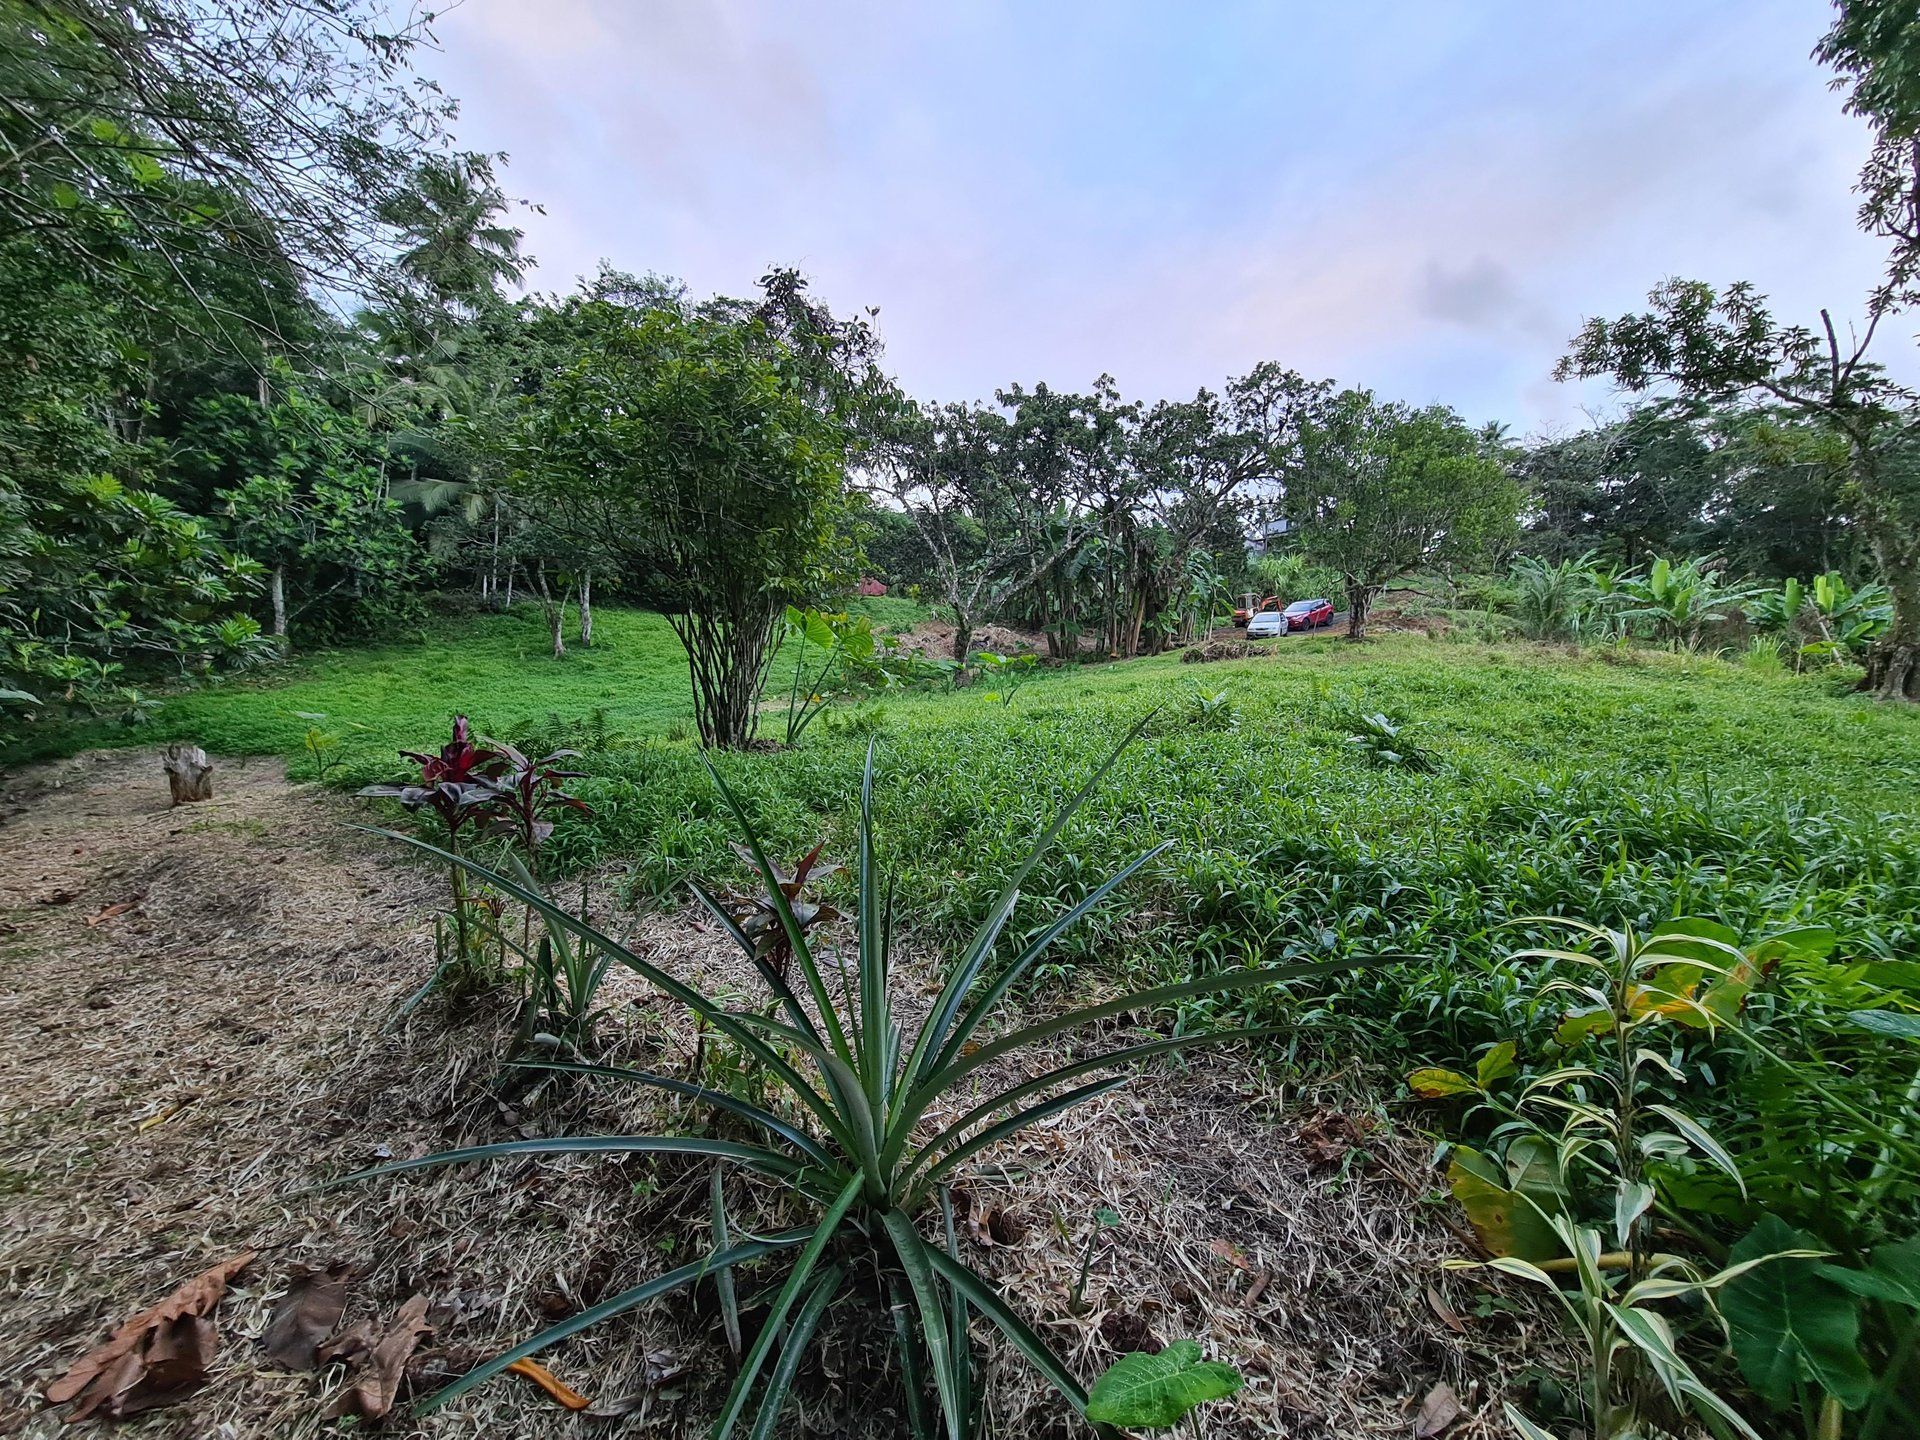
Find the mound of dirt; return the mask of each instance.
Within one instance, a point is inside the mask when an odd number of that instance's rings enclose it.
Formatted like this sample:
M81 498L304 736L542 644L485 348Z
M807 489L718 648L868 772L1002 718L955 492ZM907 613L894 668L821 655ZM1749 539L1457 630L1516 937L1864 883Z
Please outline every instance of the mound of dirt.
M969 641L969 651L984 651L1006 655L1034 652L1044 657L1048 654L1046 636L1040 632L1019 629L998 624L987 624L974 628ZM925 621L895 638L895 642L902 650L931 659L952 659L956 627L938 619Z
M1263 648L1242 639L1222 638L1190 645L1181 652L1182 663L1203 663L1246 658L1273 653L1271 647Z

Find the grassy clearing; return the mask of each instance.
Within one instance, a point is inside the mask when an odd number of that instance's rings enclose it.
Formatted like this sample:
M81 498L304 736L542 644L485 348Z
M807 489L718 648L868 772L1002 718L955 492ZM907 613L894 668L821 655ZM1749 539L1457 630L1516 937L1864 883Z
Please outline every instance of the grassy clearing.
M1354 647L1335 636L1282 640L1259 658L1201 665L1170 657L1041 673L1005 704L985 689L901 694L829 711L796 749L715 757L775 857L791 860L824 838L830 858L852 858L861 767L869 742L878 749L877 822L902 924L918 945L954 951L1054 810L1137 723L1145 731L1023 888L1010 933L1028 937L1154 843L1170 847L1052 950L1022 998L1050 1008L1240 965L1367 959L1374 967L1288 994L1186 998L1154 1018L1164 1034L1232 1024L1303 1024L1258 1053L1282 1076L1298 1061L1332 1062L1396 1095L1414 1065L1463 1064L1508 1041L1530 1073L1561 1063L1553 1038L1567 1002L1543 988L1554 966L1514 952L1561 938L1531 917L1569 916L1649 931L1673 915L1712 915L1746 939L1801 925L1833 928L1833 956L1767 975L1743 1019L1784 1061L1755 1057L1724 1038L1668 1037L1691 1067L1662 1092L1741 1156L1746 1191L1676 1162L1661 1171L1665 1210L1725 1243L1772 1215L1843 1254L1911 1233L1920 1180L1877 1163L1883 1132L1834 1118L1882 1114L1913 1082L1906 1041L1862 1038L1859 1007L1920 1010L1920 711L1848 695L1836 681L1659 652L1454 643L1405 634ZM449 619L416 645L315 657L289 676L178 697L133 741L188 734L218 752L300 751L306 708L367 727L347 734L333 784L400 778L396 749L438 747L454 712L530 749L579 748L590 816L566 815L543 854L556 869L612 865L635 904L677 906L692 875L724 888L747 882L729 843L737 837L690 736L686 673L670 630L657 616L607 611L595 650L548 660L536 616ZM1356 714L1379 711L1405 723L1395 745L1431 756L1430 770L1392 763L1353 743ZM1807 1076L1845 1084L1852 1110L1826 1109ZM1425 1119L1477 1140L1486 1122L1428 1112ZM909 607L874 614L883 630L918 618ZM848 877L822 896L851 909Z
M1056 912L1151 843L1173 846L1130 886L1133 903L1076 932L1050 974L1099 965L1108 983L1136 983L1206 966L1350 953L1415 956L1419 962L1349 983L1335 1005L1384 1055L1456 1053L1526 1025L1500 959L1528 936L1496 928L1521 915L1567 914L1644 924L1675 913L1712 913L1748 929L1787 919L1832 924L1852 947L1886 958L1920 941L1920 714L1870 704L1815 678L1756 674L1717 660L1632 651L1582 655L1540 648L1453 644L1404 635L1356 648L1335 637L1286 640L1260 659L1190 666L1170 657L1041 674L1006 705L980 691L901 695L828 713L796 751L723 756L720 763L773 843L796 855L824 836L830 853L850 852L859 770L869 737L880 742L879 825L923 942L955 942L1050 812L1133 723L1156 711L1145 735L1027 887L1019 923ZM301 753L302 710L326 712L343 735L336 784L396 778L397 748L437 746L455 712L517 743L584 750L579 791L596 813L562 823L551 853L567 866L621 862L635 900L676 903L687 875L738 878L730 833L689 736L687 677L676 640L657 615L605 610L594 649L549 660L534 616L472 616L438 623L420 643L313 657L288 678L224 686L170 700L145 729L67 737L66 744L190 737L221 753ZM1347 741L1354 710L1387 710L1440 762L1427 775L1373 762ZM923 613L907 601L864 602L881 628L900 628Z
M686 658L666 619L652 612L611 608L596 609L594 645L582 650L569 627L567 656L555 661L538 610L524 604L510 615L482 612L437 617L413 637L377 646L304 653L289 665L168 697L137 727L108 721L58 729L46 727L8 738L1 753L8 764L25 764L91 748L193 739L215 753L292 756L298 775L309 721L296 712L327 715L323 728L339 735L343 772L386 774L397 747L416 748L466 712L480 732L510 736L603 712L607 730L624 735L684 736L691 733L693 715ZM908 629L929 612L915 601L882 597L855 600L850 607L868 615L881 634Z

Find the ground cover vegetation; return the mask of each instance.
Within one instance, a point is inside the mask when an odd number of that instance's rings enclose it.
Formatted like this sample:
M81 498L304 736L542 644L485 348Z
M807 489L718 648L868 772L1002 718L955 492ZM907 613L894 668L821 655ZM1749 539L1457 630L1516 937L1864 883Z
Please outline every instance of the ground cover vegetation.
M1122 1072L1216 1043L1282 1076L1336 1073L1436 1144L1432 1199L1464 1215L1465 1261L1547 1292L1583 1357L1572 1373L1542 1373L1504 1416L1522 1437L1799 1434L1879 1440L1920 1428L1920 928L1920 466L1915 397L1872 358L1909 314L1920 257L1920 52L1897 4L1843 0L1818 55L1876 135L1860 219L1890 250L1859 327L1776 318L1753 283L1662 282L1643 313L1586 323L1560 373L1614 378L1632 408L1578 435L1529 440L1266 362L1182 401L1011 382L981 405L921 401L890 380L871 313L835 314L794 270L771 267L750 296L694 298L674 279L605 269L570 295L512 297L526 263L494 157L457 149L452 106L412 82L406 57L426 36L352 0L257 5L0 0L0 343L22 362L0 371L0 730L16 762L137 738L291 756L297 774L404 808L395 842L445 868L435 963L396 1024L510 1011L490 1093L533 1104L570 1086L635 1082L691 1101L671 1135L520 1138L392 1165L614 1151L712 1161L711 1249L473 1368L453 1395L591 1325L684 1287L710 1288L737 1369L714 1432L776 1433L819 1334L889 1315L891 1378L919 1435L971 1433L976 1333L993 1329L1093 1423L1165 1426L1234 1395L1241 1377L1188 1341L1088 1382L960 1256L950 1181L984 1150L1103 1094ZM737 942L765 993L709 995L558 891L587 875L626 913L702 913ZM691 1081L609 1061L596 997L616 968L642 977L714 1035ZM981 1101L931 1136L915 1126L987 1063L1084 1021L1107 1042ZM1267 598L1331 600L1347 636L1215 641ZM775 1231L732 1212L723 1166L779 1182L803 1224ZM930 998L896 985L894 935L942 961Z

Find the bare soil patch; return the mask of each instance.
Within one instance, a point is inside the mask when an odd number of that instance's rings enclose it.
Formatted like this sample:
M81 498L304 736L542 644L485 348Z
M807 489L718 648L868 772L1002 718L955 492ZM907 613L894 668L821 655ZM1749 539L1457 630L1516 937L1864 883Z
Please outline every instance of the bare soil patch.
M340 1365L310 1375L277 1368L260 1346L275 1305L301 1267L350 1271L342 1327L387 1322L420 1296L430 1325L403 1383L420 1395L521 1337L701 1252L708 1240L705 1166L572 1156L450 1169L326 1191L314 1183L385 1160L531 1135L693 1128L705 1120L650 1092L605 1084L506 1094L498 1085L511 998L456 1014L431 1002L396 1029L393 1012L429 973L440 878L348 826L362 816L345 799L288 784L277 761L219 759L213 802L170 810L155 754L89 754L12 780L0 802L0 1433L50 1437L64 1430L40 1392L116 1325L222 1259L257 1250L216 1310L221 1342L209 1385L180 1404L125 1423L145 1435L256 1437L347 1433L323 1414L347 1383ZM1498 1376L1522 1345L1542 1352L1533 1311L1469 1319L1475 1287L1439 1270L1459 1241L1430 1205L1425 1147L1349 1110L1291 1095L1242 1054L1163 1069L986 1155L967 1180L972 1257L1089 1378L1125 1349L1192 1336L1248 1373L1246 1390L1208 1414L1210 1436L1406 1437L1431 1386L1448 1383L1467 1408L1449 1436L1498 1435ZM393 1435L697 1435L730 1378L707 1292L656 1304L564 1343L544 1358L559 1377L619 1419L569 1413L520 1377L504 1376L428 1420L393 1419ZM830 1333L784 1434L896 1436L905 1430L884 1369L884 1314ZM609 1058L710 1079L722 1059L643 983L621 976L602 1038ZM987 1434L1015 1439L1086 1434L1019 1360L977 1331L986 1357ZM620 915L616 926L673 972L758 998L722 938L680 917ZM791 1224L780 1195L737 1180L729 1202L741 1225ZM1080 1314L1067 1301L1090 1234L1095 1258Z

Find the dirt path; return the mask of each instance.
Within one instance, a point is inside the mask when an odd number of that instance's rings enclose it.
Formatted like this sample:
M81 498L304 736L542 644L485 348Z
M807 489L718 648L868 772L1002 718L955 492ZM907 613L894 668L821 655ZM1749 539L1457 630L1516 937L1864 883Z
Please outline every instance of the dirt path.
M410 1296L424 1296L433 1328L407 1377L421 1394L509 1343L692 1254L706 1243L706 1170L584 1158L428 1172L402 1181L314 1192L315 1179L455 1145L571 1131L625 1133L695 1122L628 1087L596 1087L517 1109L492 1093L512 1006L462 1018L426 1006L400 1031L389 1019L429 970L438 878L350 829L352 802L287 784L276 761L220 761L214 802L172 811L152 752L90 754L13 779L0 798L0 1435L65 1433L38 1393L120 1321L229 1255L260 1252L217 1311L222 1343L207 1389L125 1426L138 1435L256 1437L344 1433L322 1413L343 1379L273 1370L256 1344L294 1265L353 1266L346 1321L390 1318ZM1526 1312L1464 1323L1474 1286L1437 1270L1452 1236L1411 1198L1425 1187L1423 1147L1247 1075L1245 1063L1217 1057L1140 1083L1006 1145L968 1181L977 1205L1022 1217L999 1244L982 1228L973 1258L1087 1375L1139 1340L1197 1336L1248 1373L1247 1390L1208 1422L1210 1436L1404 1437L1430 1387L1446 1381L1469 1409L1448 1440L1498 1434L1495 1377L1535 1326ZM388 1432L436 1436L694 1435L728 1379L707 1300L658 1305L558 1347L554 1370L595 1397L630 1397L618 1422L568 1415L532 1387L506 1376L426 1422L394 1421ZM797 1435L904 1434L874 1367L874 1334L823 1334L820 1373L792 1419ZM639 984L621 978L605 1039L607 1057L695 1074L713 1056ZM1085 1434L1017 1361L986 1341L989 1432L1010 1440ZM628 920L663 965L743 984L720 938L678 919ZM1099 1241L1082 1314L1065 1306L1089 1234ZM769 1214L780 1198L743 1188L734 1201ZM1122 1216L1118 1229L1095 1227L1100 1207Z
M290 788L277 761L222 761L213 802L173 810L151 751L88 754L17 779L1 797L0 848L0 1188L8 1196L0 1236L0 1430L23 1424L22 1390L56 1373L105 1327L226 1254L301 1241L301 1225L269 1210L273 1197L353 1124L331 1082L382 1048L382 1018L431 955L421 872L386 864L371 847L349 841L343 803Z

